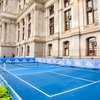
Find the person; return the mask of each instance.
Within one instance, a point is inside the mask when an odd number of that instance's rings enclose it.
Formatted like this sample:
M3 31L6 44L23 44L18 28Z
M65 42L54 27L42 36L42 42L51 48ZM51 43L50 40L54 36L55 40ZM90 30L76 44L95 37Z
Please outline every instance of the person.
M4 54L3 59L4 67L4 71L6 71L6 58L5 60L6 56Z
M12 54L13 59L15 56L15 54Z
M7 57L5 56L4 54L3 58Z

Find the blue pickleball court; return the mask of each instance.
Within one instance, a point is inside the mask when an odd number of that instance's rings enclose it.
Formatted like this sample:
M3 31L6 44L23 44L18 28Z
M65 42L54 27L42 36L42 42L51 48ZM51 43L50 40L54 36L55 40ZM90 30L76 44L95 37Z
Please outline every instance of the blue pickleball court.
M100 100L100 70L96 70L79 68L64 66L64 67L56 65L43 64L39 63L10 63L8 64L7 65L6 72L3 72L2 70L3 66L4 65L0 64L0 72L2 75L2 76L14 90L19 96L22 100Z

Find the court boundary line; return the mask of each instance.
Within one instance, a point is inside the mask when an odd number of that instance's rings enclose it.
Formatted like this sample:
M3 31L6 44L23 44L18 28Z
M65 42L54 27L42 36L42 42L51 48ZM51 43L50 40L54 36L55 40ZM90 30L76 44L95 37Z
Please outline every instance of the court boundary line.
M73 91L81 89L95 84L100 82L100 80L94 82L81 86L80 86L76 88L75 88L62 92L52 95L49 96L52 97L53 97L61 95L66 93L73 92Z
M39 72L35 73L37 72L33 73L23 74L15 74L19 76L25 76L33 74L31 75L40 74L51 72L50 71L46 71L44 72Z
M38 91L46 96L50 98L50 95L49 95L43 91L39 89L33 85L29 84L29 83L22 79L10 72L11 71L6 70L6 72L7 72L18 79L26 84L31 87ZM3 69L1 66L0 68Z
M24 74L19 74L15 73L16 75L21 76L21 75L24 76L34 74L32 75L39 74L46 73L51 71L43 71L45 72L37 72L33 73L32 71L32 73ZM58 71L67 71L64 69L57 69L52 71L51 72ZM14 70L9 70L12 71ZM15 71L17 71L16 69Z
M61 74L57 72L51 71L47 71L45 72L39 72L35 73L23 74L16 74L16 76L19 75L17 76L22 76L33 75L38 74L49 73L47 72L55 74L62 76L73 78L79 80L87 81L88 82L96 82L91 80L90 80L78 77L73 76L71 75Z
M10 71L6 70L7 72L15 77L29 86L33 88L46 96L50 98L50 95L49 95L43 91L39 89L33 85L20 78L12 73Z
M16 94L16 98L17 96L18 100L22 100L22 99L17 93L8 83L3 77L3 76L0 75L1 79L3 79L6 85L7 83L8 86L14 94L15 96ZM2 84L4 85L3 82ZM13 99L12 95L11 96ZM1 67L1 66L0 65L0 67Z
M91 80L90 80L78 77L77 77L70 75L62 74L55 72L51 72L50 70L50 73L56 74L61 76L68 77L79 80L81 80L89 82L96 82Z
M67 67L67 68L72 68L73 70L80 70L85 72L97 73L100 74L100 72L98 72L94 70L93 69L87 70L87 69L89 69L89 68L84 68L84 67ZM85 70L86 69L86 70Z

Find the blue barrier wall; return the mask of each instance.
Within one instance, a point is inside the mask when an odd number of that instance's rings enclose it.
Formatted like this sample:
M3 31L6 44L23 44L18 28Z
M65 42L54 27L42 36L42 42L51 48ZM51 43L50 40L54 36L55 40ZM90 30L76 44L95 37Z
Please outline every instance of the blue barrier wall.
M34 62L35 60L35 58L0 58L0 62Z
M43 63L54 64L64 66L72 66L84 68L91 68L100 69L100 60L85 59L63 59L49 58L0 58L0 62L34 62Z
M89 68L100 69L100 60L84 59L62 59L48 58L35 58L35 62L43 63L54 64L64 66L72 66L84 68Z

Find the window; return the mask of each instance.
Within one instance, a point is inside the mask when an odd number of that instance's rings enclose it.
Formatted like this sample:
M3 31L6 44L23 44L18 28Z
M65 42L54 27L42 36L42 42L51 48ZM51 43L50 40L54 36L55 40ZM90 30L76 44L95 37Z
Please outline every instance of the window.
M18 53L19 51L17 47L17 49L17 55L18 57Z
M54 34L54 17L53 17L49 19L49 25L50 31L50 35Z
M20 30L18 30L18 41L19 43L20 34Z
M18 23L18 30L20 27L20 23Z
M31 14L29 12L28 17L28 38L30 38L31 34Z
M64 54L63 52L64 56L69 56L69 41L67 41L63 43L64 49Z
M25 28L23 27L22 39L23 41L24 39L24 34Z
M31 32L31 24L32 23L28 24L28 38L30 38Z
M24 5L26 2L26 0L24 0Z
M23 47L21 47L21 56L23 56Z
M19 2L18 7L20 11L21 9L21 0L19 0Z
M28 20L30 23L31 19L31 14L29 12L28 16Z
M19 5L19 10L21 10L21 5Z
M23 27L22 30L23 28L22 33L22 40L24 40L25 30L25 20L23 18L22 20Z
M7 27L8 29L7 24L7 23L5 23L5 33L7 33Z
M27 56L29 56L30 52L30 46L27 46Z
M64 7L66 7L70 5L71 0L64 0Z
M86 9L87 15L87 24L92 24L98 22L98 11L97 4L97 0L88 0L86 1L86 5L87 11Z
M48 56L52 56L52 44L49 44L48 47Z
M51 16L52 15L54 14L54 5L50 6L49 11Z
M25 21L26 20L22 19L23 27L25 25Z
M65 12L65 31L72 29L71 28L71 9L66 11Z
M87 41L87 55L90 56L96 56L97 52L97 44L96 37L90 37L92 38L88 38Z
M18 22L18 41L19 43L20 33L20 24Z

